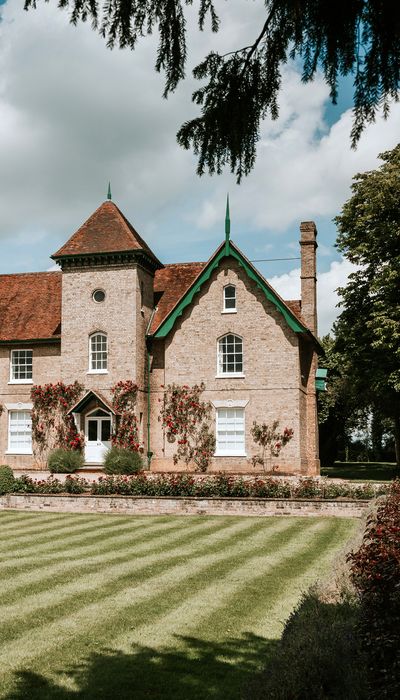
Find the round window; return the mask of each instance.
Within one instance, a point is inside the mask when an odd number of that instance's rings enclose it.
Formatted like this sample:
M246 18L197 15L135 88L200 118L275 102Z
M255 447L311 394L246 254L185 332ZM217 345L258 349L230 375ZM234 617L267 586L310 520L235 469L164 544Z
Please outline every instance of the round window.
M104 291L100 289L96 289L92 294L92 297L95 302L103 302L105 298L105 293Z

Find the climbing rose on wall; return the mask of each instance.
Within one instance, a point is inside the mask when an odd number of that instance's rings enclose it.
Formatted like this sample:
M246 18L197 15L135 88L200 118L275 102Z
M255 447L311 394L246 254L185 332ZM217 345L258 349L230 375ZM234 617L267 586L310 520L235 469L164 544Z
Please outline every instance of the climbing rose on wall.
M77 430L73 417L67 414L69 410L77 401L83 390L83 386L76 380L73 384L67 385L60 381L55 384L36 385L31 388L31 397L33 405L32 414L32 428L33 450L34 456L41 462L47 461L48 453L58 447L69 449L83 450L84 436Z
M173 456L174 465L183 460L187 466L191 462L195 463L195 471L206 472L215 449L215 437L211 430L211 404L200 399L205 387L204 383L190 387L186 385L180 386L175 384L169 385L165 389L163 405L159 418L165 431L168 442L176 442L178 448Z
M137 419L135 414L138 386L131 380L120 381L111 388L111 392L113 396L112 404L115 411L119 414L117 426L116 430L111 439L113 445L133 451L144 451L139 442Z
M279 421L275 420L271 426L265 423L258 424L255 420L250 431L255 443L261 446L262 450L261 454L252 458L253 467L260 464L264 469L269 460L273 457L278 457L281 451L292 438L294 433L293 429L286 427L282 433L278 432Z

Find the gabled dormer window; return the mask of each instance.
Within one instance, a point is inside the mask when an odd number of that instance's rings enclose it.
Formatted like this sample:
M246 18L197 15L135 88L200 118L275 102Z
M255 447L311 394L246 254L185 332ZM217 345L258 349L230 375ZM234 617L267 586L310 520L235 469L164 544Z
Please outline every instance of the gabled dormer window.
M236 287L233 285L228 285L224 287L223 294L223 313L236 313Z
M11 351L10 366L10 383L32 383L33 350L21 349Z
M100 332L96 332L89 337L89 372L102 373L107 372L108 357L107 334Z

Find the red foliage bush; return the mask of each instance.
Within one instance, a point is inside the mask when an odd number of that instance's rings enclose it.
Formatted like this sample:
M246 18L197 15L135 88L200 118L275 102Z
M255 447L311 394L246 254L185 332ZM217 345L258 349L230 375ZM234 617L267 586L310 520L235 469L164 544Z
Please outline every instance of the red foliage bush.
M376 514L369 519L360 549L350 554L348 558L351 563L352 580L360 596L361 608L361 631L362 642L369 661L370 685L370 698L391 698L400 697L400 480L396 480L383 504L379 506Z

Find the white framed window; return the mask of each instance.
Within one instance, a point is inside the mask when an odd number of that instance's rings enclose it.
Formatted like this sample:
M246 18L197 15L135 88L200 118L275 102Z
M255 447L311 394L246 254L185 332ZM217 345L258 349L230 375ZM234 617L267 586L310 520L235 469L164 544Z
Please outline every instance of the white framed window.
M10 383L32 383L33 363L33 351L26 349L11 350L10 363Z
M32 433L31 412L28 410L9 410L8 452L16 454L32 454Z
M100 332L92 334L89 338L89 372L98 373L107 373L108 355L107 334Z
M236 304L236 287L233 285L225 285L223 292L223 313L237 313Z
M218 377L231 376L243 377L243 341L241 337L233 334L227 334L218 340L217 376Z
M216 449L215 456L246 456L245 447L245 415L243 407L222 407L216 409Z

